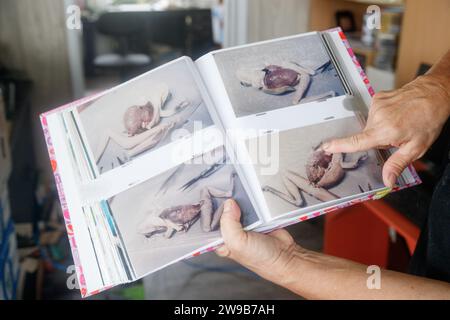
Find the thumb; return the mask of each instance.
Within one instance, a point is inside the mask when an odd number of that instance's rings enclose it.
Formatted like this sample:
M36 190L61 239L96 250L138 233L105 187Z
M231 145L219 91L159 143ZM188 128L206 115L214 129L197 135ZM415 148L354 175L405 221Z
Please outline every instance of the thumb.
M414 161L414 155L410 152L408 152L408 148L405 146L399 149L388 158L383 167L383 180L384 184L388 187L394 187L398 178L406 167Z
M224 204L224 208L221 219L220 223L220 227L223 239L224 239L225 245L231 249L242 245L247 238L247 233L243 229L242 225L240 221L241 213L240 209L237 203L232 199L227 199Z
M370 134L370 131L364 131L360 133L349 137L338 139L333 140L322 144L322 149L329 153L349 153L361 151L366 151L370 149L374 148L378 146L378 140L374 136Z

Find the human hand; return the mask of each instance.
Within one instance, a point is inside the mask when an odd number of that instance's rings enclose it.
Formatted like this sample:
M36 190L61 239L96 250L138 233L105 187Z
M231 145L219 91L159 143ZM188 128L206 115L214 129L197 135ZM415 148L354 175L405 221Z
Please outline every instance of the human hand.
M220 222L222 235L225 243L215 251L220 256L232 259L266 279L280 285L286 285L290 275L295 274L294 259L295 255L303 249L295 243L292 237L286 230L280 229L267 234L244 231L240 221L241 212L239 207L234 200L230 199L225 202L224 209Z
M382 270L383 284L381 290L369 290L367 286L367 266L347 260L318 253L304 249L297 245L287 231L281 229L265 235L260 233L243 231L240 221L241 212L235 200L227 200L224 207L224 211L221 218L221 231L225 243L215 251L219 256L231 258L264 278L277 284L307 299L444 299L448 299L450 294L450 287L448 283L421 278L386 270Z
M343 153L365 151L373 148L384 149L395 147L399 148L385 163L383 169L383 180L386 186L393 187L404 169L414 161L422 157L439 135L450 114L450 94L445 88L440 78L432 75L425 75L395 91L378 93L374 96L364 131L353 136L324 143L322 147L326 152L335 153Z

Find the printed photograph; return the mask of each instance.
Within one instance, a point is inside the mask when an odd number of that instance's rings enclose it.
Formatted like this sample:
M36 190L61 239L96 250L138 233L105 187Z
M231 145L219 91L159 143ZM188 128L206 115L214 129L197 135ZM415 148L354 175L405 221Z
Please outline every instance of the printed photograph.
M144 76L96 100L91 104L80 106L78 110L82 130L84 133L100 173L106 172L127 162L144 153L158 148L171 142L173 132L177 129L182 129L192 133L196 122L196 128L205 128L213 124L209 114L185 60L180 60Z
M179 257L220 238L220 220L223 210L223 204L226 199L233 198L239 203L242 211L242 222L244 226L248 226L258 221L258 217L245 191L233 165L227 163L227 159L223 148L218 148L207 154L174 168L120 194L108 200L111 211L120 232L129 256L137 275L142 275L157 267L170 262Z
M322 99L344 95L346 91L318 33L300 37L217 52L214 57L231 103L236 117L251 115Z
M262 175L260 166L256 162L256 155L250 155L254 159L256 172L267 204L273 217L281 215L302 208L377 189L383 188L382 173L382 162L375 151L353 153L349 154L340 153L330 154L323 151L321 147L323 142L336 138L348 136L361 131L361 125L355 116L341 119L328 121L323 123L284 131L279 133L279 171L272 175Z

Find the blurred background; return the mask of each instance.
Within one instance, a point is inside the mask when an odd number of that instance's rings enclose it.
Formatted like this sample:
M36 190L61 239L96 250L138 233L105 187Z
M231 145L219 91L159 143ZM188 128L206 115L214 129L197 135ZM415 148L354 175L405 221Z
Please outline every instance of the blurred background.
M343 28L376 91L397 89L422 74L450 48L450 0L394 0L390 1L306 0L17 0L0 0L0 282L0 299L80 299L79 291L68 288L67 283L73 273L72 260L38 115L55 107L108 88L183 55L196 59L211 50L315 30L323 30L337 26ZM288 229L302 246L365 263L405 272L425 217L433 188L440 175L450 136L447 125L441 137L424 157L414 164L424 181L422 185L387 197L293 226ZM220 259L212 253L178 263L131 285L118 287L93 297L91 299L162 299L205 298L300 299L289 292L269 283L234 263ZM365 27L368 6L374 4L381 8L381 30L370 30Z

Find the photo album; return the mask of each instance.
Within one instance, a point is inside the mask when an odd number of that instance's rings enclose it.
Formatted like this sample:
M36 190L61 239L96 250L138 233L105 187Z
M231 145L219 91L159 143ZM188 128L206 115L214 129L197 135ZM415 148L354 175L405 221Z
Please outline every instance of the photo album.
M211 251L221 244L220 221L224 201L230 198L237 200L242 212L242 223L246 230L267 232L315 217L362 201L381 198L389 192L419 184L421 180L411 166L402 173L394 189L386 188L382 180L382 166L392 150L377 150L348 154L328 154L321 149L322 143L331 139L352 135L363 130L374 92L340 28L322 32L314 32L214 51L194 61L187 57L181 57L111 89L74 102L40 115L66 225L82 296L86 297L120 284L134 281L178 261Z

